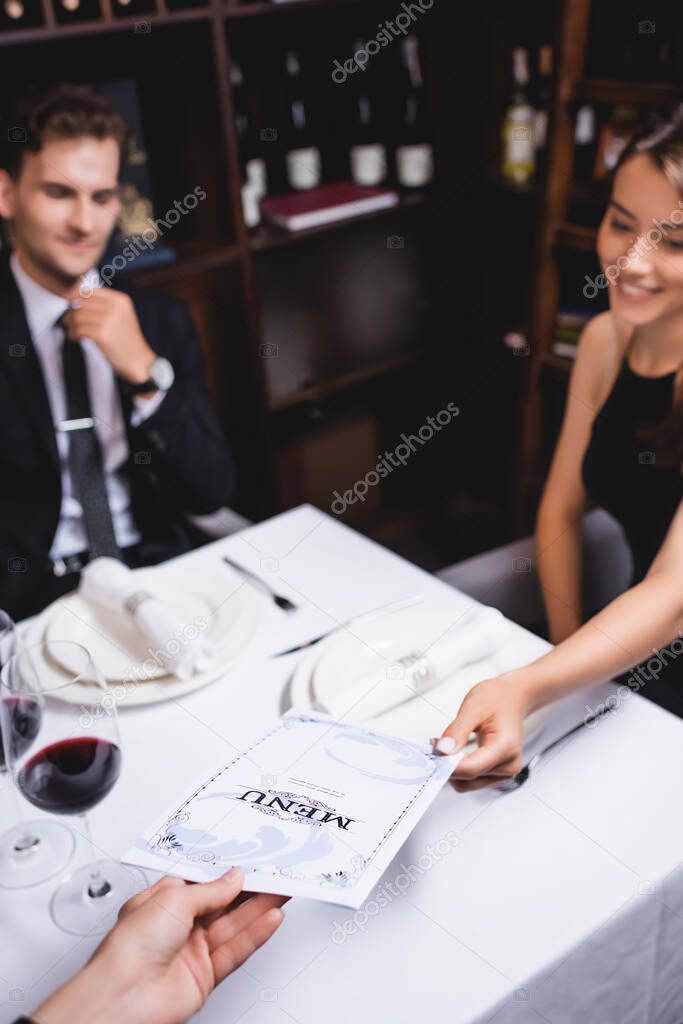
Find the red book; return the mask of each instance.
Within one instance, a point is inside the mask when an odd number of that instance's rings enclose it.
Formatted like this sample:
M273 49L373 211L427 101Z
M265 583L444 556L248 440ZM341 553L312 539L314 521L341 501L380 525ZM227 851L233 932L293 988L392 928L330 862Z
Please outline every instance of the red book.
M262 216L271 223L291 231L297 231L395 206L399 201L398 193L392 190L360 186L350 182L329 183L321 187L285 195L266 197L261 202Z

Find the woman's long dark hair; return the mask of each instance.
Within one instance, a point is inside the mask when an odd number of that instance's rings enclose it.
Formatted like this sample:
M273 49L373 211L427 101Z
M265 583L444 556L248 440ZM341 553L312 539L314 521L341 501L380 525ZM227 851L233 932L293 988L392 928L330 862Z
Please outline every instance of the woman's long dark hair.
M643 154L648 156L676 190L683 201L683 103L679 103L668 115L650 114L641 128L625 147L615 168L615 172L634 156ZM683 465L683 363L677 372L674 384L672 405L670 411L651 436L658 461L664 464Z

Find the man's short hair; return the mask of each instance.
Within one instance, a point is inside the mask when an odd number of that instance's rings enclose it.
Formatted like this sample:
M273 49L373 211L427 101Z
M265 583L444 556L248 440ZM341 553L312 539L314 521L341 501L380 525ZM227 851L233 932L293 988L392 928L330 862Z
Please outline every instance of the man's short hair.
M127 162L132 142L131 134L126 123L111 102L86 85L63 83L39 95L18 100L10 119L0 154L0 167L4 167L16 181L20 176L24 153L39 153L46 141L89 136L99 139L114 138L118 144L120 157L119 174Z

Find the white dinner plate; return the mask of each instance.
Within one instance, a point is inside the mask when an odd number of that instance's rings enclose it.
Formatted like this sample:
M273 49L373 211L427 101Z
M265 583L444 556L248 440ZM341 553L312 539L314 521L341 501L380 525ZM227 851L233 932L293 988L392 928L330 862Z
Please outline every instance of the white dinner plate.
M313 669L311 685L313 697L323 707L348 685L350 677L355 680L376 677L386 670L387 665L416 652L426 651L448 634L449 638L466 629L478 613L479 607L473 603L469 608L456 610L443 603L432 600L413 607L400 608L372 619L355 623L351 630L339 632L336 642L321 653ZM503 636L497 647L501 647L508 625L500 616L500 624ZM491 651L497 644L491 642Z
M86 601L77 593L70 594L53 603L29 624L25 637L25 644L34 644L49 640L73 640L87 648L108 684L117 704L134 706L159 702L191 692L222 676L239 658L251 640L258 624L259 604L253 589L243 584L242 578L227 567L219 573L173 566L159 566L134 570L141 586L173 605L185 622L192 623L199 615L206 624L206 634L218 651L213 666L187 680L179 680L162 665L153 670L149 644L130 618ZM42 661L39 674L52 685L65 677L62 667ZM77 703L84 698L84 684L76 684L59 692L62 698Z
M402 656L424 645L424 640L432 642L453 624L453 610L430 604L398 611L351 627L355 635L345 630L332 634L307 651L298 664L290 681L289 704L298 708L316 708L324 695L338 692L344 686L366 677ZM422 694L365 722L409 740L424 743L441 732L452 721L468 691L479 681L498 675L512 667L508 643L490 656L462 667ZM550 717L550 708L543 708L526 717L523 736L527 742L539 735Z

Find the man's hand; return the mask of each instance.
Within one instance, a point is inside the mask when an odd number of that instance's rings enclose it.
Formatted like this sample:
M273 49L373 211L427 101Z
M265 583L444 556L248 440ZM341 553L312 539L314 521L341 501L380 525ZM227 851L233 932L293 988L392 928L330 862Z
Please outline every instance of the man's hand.
M148 379L150 367L155 358L155 353L144 338L132 300L127 294L107 287L94 288L90 297L72 297L72 307L65 315L63 321L70 339L90 338L94 340L118 375L131 383L142 383Z
M124 905L117 924L82 971L58 991L32 1015L38 1024L183 1024L201 1008L213 988L249 958L274 933L284 917L280 908L287 898L273 895L253 895L241 903L235 903L244 882L241 870L235 869L213 882L193 885L173 877L165 877Z

